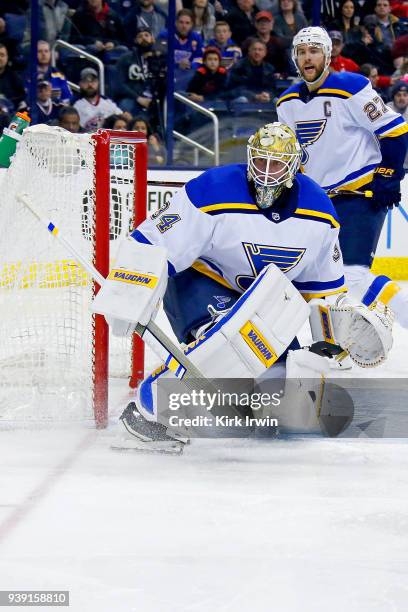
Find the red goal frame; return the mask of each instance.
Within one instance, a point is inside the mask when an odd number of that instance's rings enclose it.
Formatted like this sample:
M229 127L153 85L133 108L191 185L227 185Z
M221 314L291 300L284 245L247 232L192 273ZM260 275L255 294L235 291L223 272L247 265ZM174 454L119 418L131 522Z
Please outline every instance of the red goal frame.
M98 271L105 277L108 275L110 266L110 181L111 174L110 161L110 147L114 144L125 144L133 147L133 157L134 161L133 174L134 186L133 209L133 226L137 227L146 217L147 201L147 168L148 152L146 135L138 132L119 131L102 129L92 136L95 145L94 152L94 188L95 206L94 251L93 262ZM94 360L93 375L93 402L96 428L105 428L108 423L109 348L109 333L108 326L103 316L96 314L94 318L93 351ZM132 348L131 369L129 385L134 388L144 376L144 344L141 338L134 335ZM96 295L100 288L98 284L94 281L94 294Z

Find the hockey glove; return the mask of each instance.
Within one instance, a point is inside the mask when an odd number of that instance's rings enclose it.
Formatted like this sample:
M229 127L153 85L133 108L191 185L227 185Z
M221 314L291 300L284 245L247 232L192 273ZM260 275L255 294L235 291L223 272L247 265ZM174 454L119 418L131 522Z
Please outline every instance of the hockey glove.
M373 205L377 208L391 208L399 205L401 199L400 184L400 179L394 169L381 167L377 169L372 185L373 197Z

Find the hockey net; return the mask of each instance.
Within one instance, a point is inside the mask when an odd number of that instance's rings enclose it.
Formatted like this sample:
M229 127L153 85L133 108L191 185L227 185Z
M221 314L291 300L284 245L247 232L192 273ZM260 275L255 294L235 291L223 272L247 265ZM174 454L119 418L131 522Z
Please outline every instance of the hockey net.
M121 237L125 235L146 216L146 202L147 144L142 134L101 130L95 135L70 133L59 128L36 126L26 130L10 166L2 179L0 213L2 236L0 247L0 421L74 420L95 419L97 427L106 426L108 414L108 379L115 376L128 377L133 385L143 376L143 349L141 339L125 340L110 337L104 318L91 313L89 307L97 286L87 273L16 197L21 193L27 194L39 212L53 223L84 257L91 261L103 276L107 275Z

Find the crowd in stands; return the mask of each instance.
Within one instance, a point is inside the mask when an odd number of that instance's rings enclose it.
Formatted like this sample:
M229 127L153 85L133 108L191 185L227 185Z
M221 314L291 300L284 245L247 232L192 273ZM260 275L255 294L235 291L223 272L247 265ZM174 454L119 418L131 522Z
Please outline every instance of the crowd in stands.
M149 137L150 163L164 164L162 105L165 94L168 47L167 0L39 0L39 25L37 99L35 113L38 122L60 126L73 132L92 132L103 126L118 129L142 129ZM312 0L176 0L176 31L174 43L175 88L194 102L221 112L245 105L255 109L274 109L276 97L297 77L290 53L293 36L311 22ZM333 0L322 4L321 23L328 31L333 43L331 70L364 73L384 100L406 117L408 112L408 0ZM0 4L0 131L15 111L28 109L30 30L30 0L3 0ZM60 47L56 66L51 63L51 48L58 38L99 58L104 63L107 86L106 96L101 95L99 74L94 65ZM73 92L66 77L79 85L79 91Z

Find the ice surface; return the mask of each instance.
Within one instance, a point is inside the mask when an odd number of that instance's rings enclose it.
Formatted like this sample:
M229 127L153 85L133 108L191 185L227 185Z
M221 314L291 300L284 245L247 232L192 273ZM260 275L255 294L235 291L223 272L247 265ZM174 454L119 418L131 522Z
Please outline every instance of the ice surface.
M142 455L131 452L113 452L108 448L116 429L113 425L103 433L76 426L19 430L7 429L0 432L0 589L70 589L71 610L78 612L336 612L408 611L408 444L406 440L339 439L247 440L195 440L180 457ZM395 347L388 362L378 370L358 370L361 376L408 377L408 332L397 328ZM118 414L130 396L125 381L114 382L111 388L112 414ZM154 359L149 355L149 365L154 365Z

